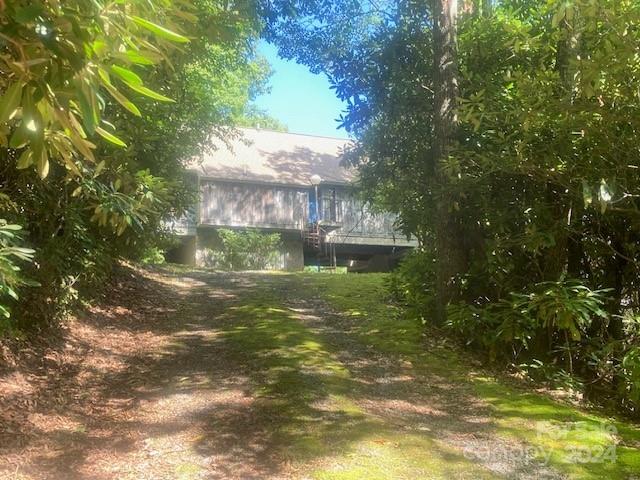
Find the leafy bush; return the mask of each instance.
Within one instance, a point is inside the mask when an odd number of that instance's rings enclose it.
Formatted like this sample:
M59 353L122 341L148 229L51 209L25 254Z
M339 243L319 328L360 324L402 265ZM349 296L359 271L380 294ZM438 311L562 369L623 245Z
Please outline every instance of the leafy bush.
M410 308L415 315L425 321L424 315L427 315L433 309L434 265L433 257L421 250L416 250L404 256L397 269L393 271L389 277L388 286L392 294L396 299Z
M201 256L201 260L206 266L228 270L261 270L273 268L277 265L281 243L281 237L279 233L265 233L255 230L237 230L221 229L217 231L221 244L220 249L205 249Z
M19 246L22 239L20 235L22 228L20 225L8 224L6 220L0 218L0 320L4 320L0 325L6 328L9 324L5 321L11 316L10 303L18 300L18 290L20 286L29 285L35 285L35 283L26 279L22 274L21 269L18 264L20 262L31 262L33 259L34 250L32 249Z
M637 343L640 338L640 323L635 315L626 315L624 340L613 341L605 335L611 318L606 310L610 289L591 289L580 280L563 278L557 281L536 282L522 291L508 293L504 298L492 299L484 297L449 304L444 329L467 345L486 353L491 360L510 363L529 378L576 391L597 390L595 396L604 401L609 398L629 412L637 412L640 407L640 350ZM425 323L431 321L434 307L433 292L433 262L428 254L417 251L405 257L398 269L390 277L389 286L395 297L401 301ZM605 341L597 335L604 335Z
M542 327L570 334L573 340L579 340L586 331L594 317L607 318L607 314L603 309L608 290L593 290L582 284L580 280L571 279L554 282L542 282L535 285L530 294L512 294L513 300L513 307L524 315L535 320Z
M636 409L640 407L640 346L633 346L624 353L621 363L621 375L624 380L619 387L621 396L627 399L633 404Z
M155 265L162 264L166 261L165 260L164 251L158 247L151 247L144 252L140 260L143 264Z
M479 306L463 303L452 304L448 306L445 328L469 345L480 347L489 353L490 358L494 359L498 356L505 353L515 359L527 348L536 328L536 321L529 316L524 315L508 300Z
M476 343L487 349L494 355L498 346L502 352L504 346L510 346L509 350L514 360L521 352L532 348L532 341L542 335L559 336L565 347L570 347L570 341L579 341L586 333L595 317L606 318L606 313L602 308L605 301L606 290L592 290L574 279L551 282L543 282L533 285L527 293L511 293L509 299L486 303L482 305L472 305L462 302L449 306L446 325L449 329L465 339L468 344Z

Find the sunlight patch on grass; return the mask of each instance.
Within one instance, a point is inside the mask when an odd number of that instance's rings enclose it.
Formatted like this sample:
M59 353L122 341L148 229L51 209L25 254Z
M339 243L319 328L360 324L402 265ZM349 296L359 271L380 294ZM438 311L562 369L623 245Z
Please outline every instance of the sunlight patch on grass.
M351 447L351 450L342 457L335 460L328 466L311 473L312 478L319 480L355 480L364 479L371 480L404 479L408 480L442 478L469 479L501 478L471 463L460 453L440 444L436 441L424 436L408 434L399 434L381 428L375 434L369 435Z
M381 352L408 355L418 355L424 352L423 341L423 325L416 319L404 315L401 309L392 302L387 301L389 295L385 286L387 274L348 274L335 276L327 275L303 275L302 281L313 289L314 294L325 298L335 308L348 317L355 317L353 331L362 342L372 346Z
M420 322L406 315L388 300L389 295L385 287L386 274L359 274L338 276L302 276L302 280L312 287L314 293L326 300L354 324L352 330L361 342L383 353L395 354L410 362L415 370L438 375L457 382L465 382L486 402L493 408L496 433L502 436L523 440L548 455L550 464L571 478L584 479L628 479L640 473L640 429L628 424L598 415L585 413L576 408L562 404L538 394L521 392L492 379L469 375L469 369L454 350L432 347L429 351L423 337L424 329ZM355 478L390 478L383 470L370 470L371 465L359 465L355 459L349 466L318 478L346 479ZM616 458L612 461L605 459L599 463L581 463L575 460L589 454L593 456L604 455L614 446Z
M458 478L486 478L483 467L440 445L430 437L404 432L365 412L355 400L361 393L360 388L321 335L304 323L304 315L282 308L272 292L260 291L245 299L241 305L229 310L227 314L232 323L221 335L231 348L250 365L252 388L260 418L269 418L270 443L285 462L303 468L313 464L311 478L373 478L443 478L454 475ZM388 327L381 326L375 342L387 342L384 336ZM369 297L352 297L368 303ZM392 342L398 342L404 339L398 335ZM329 277L315 274L316 279ZM370 306L362 305L363 313Z
M615 420L598 415L585 413L573 407L559 403L538 394L522 392L501 384L491 379L479 377L475 381L475 388L483 399L493 406L498 434L523 439L549 456L550 464L574 478L585 479L627 479L640 471L640 430Z

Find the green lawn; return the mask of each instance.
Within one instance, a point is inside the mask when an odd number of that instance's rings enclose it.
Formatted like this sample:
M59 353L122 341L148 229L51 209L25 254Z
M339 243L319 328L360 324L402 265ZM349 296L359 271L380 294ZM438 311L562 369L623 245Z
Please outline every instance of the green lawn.
M314 479L373 479L460 478L478 479L495 477L479 465L468 460L459 452L438 441L432 436L406 432L380 418L368 414L357 405L356 397L363 396L359 383L363 378L353 374L338 358L326 334L306 324L295 309L283 307L281 298L277 298L272 289L255 294L245 294L241 304L226 311L230 326L222 333L225 340L248 367L260 418L269 418L270 442L274 455L298 466ZM312 275L292 281L290 276L273 275L269 280L293 293L300 287L314 287L325 275ZM382 277L348 277L357 280L381 280ZM369 317L362 314L363 323ZM386 328L383 321L378 327ZM355 302L351 306L359 308Z
M537 394L513 388L480 372L475 372L453 351L443 348L427 348L422 335L423 329L417 320L407 316L389 301L385 286L385 274L335 275L306 275L307 281L315 286L315 293L325 298L339 311L345 315L359 318L355 331L361 342L374 346L377 350L396 355L409 361L415 369L439 372L462 382L470 382L478 396L492 406L496 435L523 440L548 456L550 465L571 478L582 479L629 479L640 474L640 430L637 426L595 413L584 411ZM603 459L582 463L575 459Z

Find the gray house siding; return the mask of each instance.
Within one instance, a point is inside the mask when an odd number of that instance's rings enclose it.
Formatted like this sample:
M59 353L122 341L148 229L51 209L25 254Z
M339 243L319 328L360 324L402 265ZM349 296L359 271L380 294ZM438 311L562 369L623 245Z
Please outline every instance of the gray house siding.
M298 231L303 230L307 215L308 195L307 190L283 186L201 180L201 188L200 224L213 226L265 228Z
M286 231L290 230L301 231L306 227L309 217L309 197L312 192L311 188L239 182L208 180L203 179L200 186L201 200L199 216L199 225L242 228L260 228ZM329 240L344 243L380 245L394 244L410 246L416 243L408 240L394 228L395 215L391 213L373 213L364 202L354 195L349 187L338 185L320 185L319 190L319 213L323 223L337 226Z
M383 245L416 246L415 240L409 240L395 229L396 214L390 213L374 213L361 199L354 195L351 188L343 186L323 186L320 193L321 203L321 216L327 223L335 223L340 227L331 232L327 240L335 243L369 245Z

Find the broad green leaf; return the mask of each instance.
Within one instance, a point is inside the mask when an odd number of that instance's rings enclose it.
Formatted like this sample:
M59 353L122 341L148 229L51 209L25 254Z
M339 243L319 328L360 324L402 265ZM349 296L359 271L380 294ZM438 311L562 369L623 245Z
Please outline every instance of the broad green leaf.
M12 288L5 286L5 292L11 297L15 300L18 300L19 298L16 292Z
M106 165L105 161L103 160L100 162L99 162L94 172L94 176L96 177L100 175L100 174L104 169Z
M95 131L101 136L105 139L114 144L121 147L125 148L127 147L126 143L114 135L108 132L100 127L96 127Z
M141 27L146 29L158 36L174 42L181 43L186 43L190 41L187 37L183 36L156 24L137 16L129 16L135 23Z
M17 162L16 167L18 169L25 169L29 167L33 162L33 158L32 160L33 153L31 149L26 149L20 156Z
M0 124L8 122L11 117L20 104L23 86L21 82L17 81L12 84L6 91L0 100Z
M23 120L19 126L14 132L10 139L9 144L10 148L17 149L25 147L28 143L29 139L28 133L25 122Z
M116 101L118 101L121 105L132 113L137 116L141 116L140 110L129 100L123 95L112 85L107 83L103 83L105 87Z
M109 73L102 68L98 68L98 72L99 76L104 84L108 85L112 85L110 78Z
M13 224L5 224L7 225L3 225L1 228L5 230L10 230L17 231L22 230L22 226L21 225Z
M114 65L110 67L111 72L118 76L123 80L129 85L136 85L143 86L143 81L137 74L132 71L122 67Z
M42 180L48 176L50 164L49 162L48 153L46 148L42 148L38 157L36 167L39 176Z
M106 50L107 46L105 42L101 40L97 40L93 42L92 47L93 52L94 52L99 55L103 55L101 54Z
M140 53L133 50L127 50L124 55L126 59L135 64L142 65L155 65L156 61Z
M175 100L160 94L144 86L134 85L127 83L128 87L141 94L159 101L170 102L175 102Z
M82 119L84 125L87 131L91 134L94 132L96 124L96 117L95 112L90 102L86 97L84 93L81 89L77 89L77 97L80 107Z

